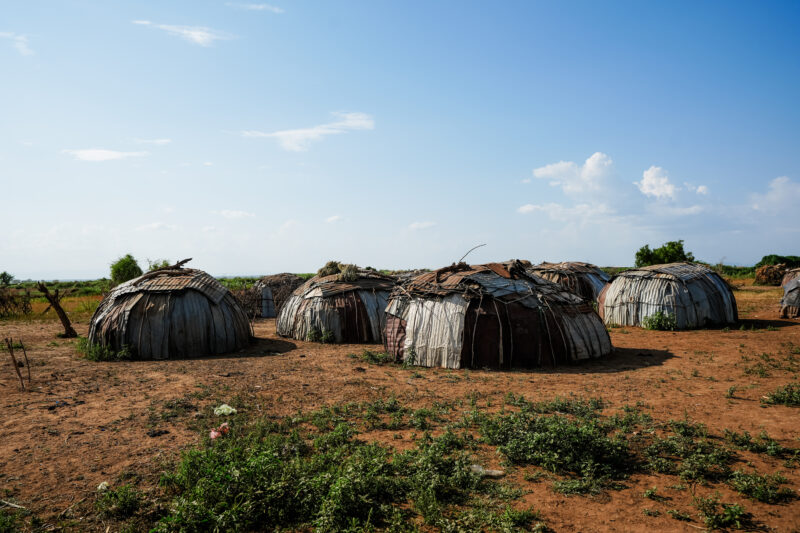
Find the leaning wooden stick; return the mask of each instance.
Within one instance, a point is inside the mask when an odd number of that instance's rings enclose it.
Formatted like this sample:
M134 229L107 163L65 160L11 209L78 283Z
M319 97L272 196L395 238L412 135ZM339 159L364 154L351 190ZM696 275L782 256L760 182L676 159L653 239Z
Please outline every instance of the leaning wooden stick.
M13 339L9 338L5 338L5 341L8 348L14 369L19 379L20 385L23 391L26 390L24 382L21 374L19 370L17 361L14 353L13 344Z
M23 353L25 360L25 364L27 371L28 385L28 389L30 389L31 385L31 370L25 347L22 341L20 339L19 343L23 351Z

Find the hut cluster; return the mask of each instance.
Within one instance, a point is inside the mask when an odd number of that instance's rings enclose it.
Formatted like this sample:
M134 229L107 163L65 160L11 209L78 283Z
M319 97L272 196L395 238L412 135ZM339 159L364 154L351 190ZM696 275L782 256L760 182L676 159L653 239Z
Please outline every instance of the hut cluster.
M395 360L417 365L450 368L523 368L558 365L603 357L613 350L606 326L648 326L654 320L669 317L671 328L680 329L730 325L738 321L736 301L728 283L709 267L694 263L676 263L625 270L612 278L594 265L574 262L533 264L517 260L479 265L456 264L433 271L416 271L393 275L331 261L307 282L292 274L269 275L257 282L256 289L268 292L277 315L276 328L279 335L307 341L342 343L382 343ZM214 278L204 272L175 265L151 272L116 287L100 304L90 323L89 343L117 351L127 348L139 359L162 359L220 354L245 348L253 335L249 317L236 297ZM793 269L783 276L782 317L800 317L800 269Z

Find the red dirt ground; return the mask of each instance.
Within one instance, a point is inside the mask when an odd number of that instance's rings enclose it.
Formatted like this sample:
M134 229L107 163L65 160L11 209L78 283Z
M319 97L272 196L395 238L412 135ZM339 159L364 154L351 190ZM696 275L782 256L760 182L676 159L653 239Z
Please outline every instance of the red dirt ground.
M798 448L800 409L780 406L763 407L760 398L777 387L798 380L795 372L766 365L766 375L747 373L768 353L773 361L783 362L800 343L800 320L778 320L779 289L747 286L736 292L745 329L660 332L621 327L610 330L616 352L604 361L553 370L500 372L476 370L404 369L396 365L374 366L346 356L379 346L349 345L321 345L276 337L273 319L255 324L257 343L235 355L193 360L101 363L84 360L75 350L75 341L55 338L61 327L55 320L0 321L0 338L11 336L26 342L33 378L31 391L21 392L5 351L0 357L0 499L18 503L40 516L48 529L108 530L92 508L98 483L115 482L121 474L132 473L151 479L184 448L200 442L197 427L210 427L211 422L197 417L203 406L245 397L250 410L279 415L313 410L324 405L381 398L394 394L410 408L461 398L474 393L498 406L509 390L536 402L570 394L604 398L609 413L626 404L643 403L654 419L664 421L688 416L719 436L725 428L756 435L764 429L784 446ZM525 467L510 471L509 478L528 492L514 505L539 509L544 521L556 531L693 531L703 524L676 521L665 510L677 509L696 516L689 491L667 488L679 482L675 476L636 475L625 483L628 488L594 497L567 496L553 492L548 482L532 483L524 480ZM797 531L800 526L800 500L769 506L743 497L724 485L696 488L698 496L718 491L725 502L741 502L765 530ZM761 472L781 471L793 489L800 490L800 471L759 455L740 453ZM188 398L197 409L174 413L165 401ZM641 498L644 490L656 484L669 501L655 502ZM405 444L392 439L394 432L376 432L367 436L401 448ZM84 314L74 326L85 337L88 323ZM660 509L660 516L644 516L642 508ZM151 438L146 433L155 427L169 433ZM488 458L488 468L499 465L500 457ZM725 396L732 385L736 387L733 399Z

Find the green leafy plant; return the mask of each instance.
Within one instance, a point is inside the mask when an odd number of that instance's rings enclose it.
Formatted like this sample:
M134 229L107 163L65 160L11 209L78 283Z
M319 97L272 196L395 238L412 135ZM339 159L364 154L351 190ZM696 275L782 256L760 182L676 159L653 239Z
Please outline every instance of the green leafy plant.
M116 351L108 346L97 343L93 344L86 338L82 337L78 339L77 350L84 355L86 359L97 362L131 360L136 357L130 346L124 345L121 349Z
M670 313L666 313L662 311L658 311L653 314L642 319L642 327L649 330L655 330L672 331L677 328L677 321L675 315Z
M739 504L721 503L718 495L708 497L695 499L694 503L707 528L712 529L725 529L730 528L741 529L746 526L749 521L749 515L743 506Z
M130 254L126 254L126 255L118 259L111 264L111 280L116 285L140 276L143 274L142 270L134 257Z
M777 404L794 407L800 407L800 385L796 384L789 384L778 388L761 399L762 403L770 405L775 405Z
M148 257L147 261L148 265L148 271L152 271L167 267L172 264L166 259L160 259L150 260Z
M795 495L793 490L780 486L786 483L786 478L778 474L769 474L763 475L756 473L746 473L739 471L735 471L731 476L729 480L729 484L740 493L759 501L773 504L793 498Z
M96 502L96 506L98 510L104 516L122 519L133 516L139 509L142 503L143 497L140 491L130 484L125 484L116 489L108 489L101 492Z

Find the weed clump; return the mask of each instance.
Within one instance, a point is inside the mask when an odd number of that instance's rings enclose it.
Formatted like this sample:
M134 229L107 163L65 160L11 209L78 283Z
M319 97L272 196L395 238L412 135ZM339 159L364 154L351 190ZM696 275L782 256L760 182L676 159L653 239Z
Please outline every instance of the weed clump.
M130 484L125 484L116 489L110 489L103 491L96 502L96 506L101 515L121 519L129 518L137 512L142 504L143 496L140 491Z
M793 490L780 486L788 480L779 474L769 474L763 475L756 473L746 473L739 471L735 471L731 476L728 483L736 490L742 494L762 502L773 504L791 499L796 495Z
M699 512L707 528L711 530L732 528L737 529L741 529L749 523L749 515L743 506L739 504L721 503L717 494L706 498L699 498L695 500L695 505Z

